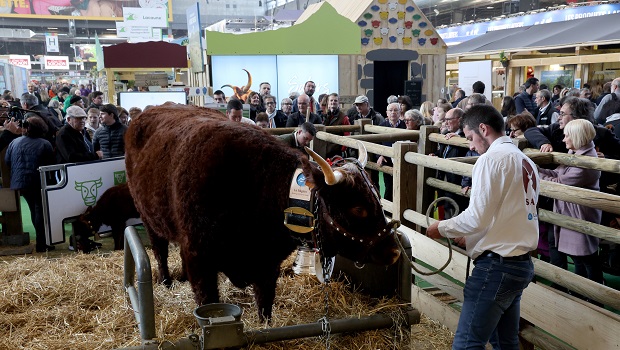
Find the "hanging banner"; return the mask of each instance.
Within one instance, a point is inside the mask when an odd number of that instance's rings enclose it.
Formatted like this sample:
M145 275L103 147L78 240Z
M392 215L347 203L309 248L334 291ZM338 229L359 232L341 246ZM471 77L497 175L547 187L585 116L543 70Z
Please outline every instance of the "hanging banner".
M168 26L167 10L165 7L157 8L145 8L123 7L123 16L125 25L129 26L152 27L157 27L164 28Z
M28 55L9 55L9 63L16 66L28 69L31 69L31 65L30 56Z
M54 52L58 53L59 51L59 44L58 37L56 33L47 33L45 34L46 40L46 52Z
M188 49L193 74L194 73L204 72L203 50L202 43L201 27L200 18L199 3L197 3L186 10L187 24L189 42Z
M69 57L67 56L44 56L44 69L49 70L69 70Z

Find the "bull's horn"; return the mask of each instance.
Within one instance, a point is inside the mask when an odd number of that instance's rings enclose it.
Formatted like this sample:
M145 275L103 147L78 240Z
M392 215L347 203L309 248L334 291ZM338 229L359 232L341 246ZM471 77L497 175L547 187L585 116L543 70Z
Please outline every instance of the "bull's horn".
M363 168L366 166L368 158L368 156L366 148L362 142L358 141L357 142L359 146L358 153L359 153L358 158L358 160L362 168Z
M248 77L248 81L247 85L242 89L244 92L250 91L249 90L252 84L252 78L250 72L245 69L242 69L247 72Z
M233 86L229 84L226 84L222 86L221 85L221 89L225 87L229 87L234 90L236 88L234 87Z
M318 163L324 175L326 184L331 186L339 183L343 178L343 174L339 171L333 171L330 165L323 158L308 147L304 147L307 153L312 157L314 161Z

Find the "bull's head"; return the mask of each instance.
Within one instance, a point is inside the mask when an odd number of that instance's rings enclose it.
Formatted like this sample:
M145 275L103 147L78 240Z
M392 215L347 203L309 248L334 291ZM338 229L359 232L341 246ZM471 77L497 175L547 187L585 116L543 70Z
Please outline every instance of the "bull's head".
M348 162L341 166L332 167L320 156L308 148L305 149L318 164L320 168L313 167L310 181L319 203L318 215L320 220L318 236L322 243L322 254L329 256L341 255L355 261L389 265L397 261L400 255L395 234L388 225L382 209L378 190L372 182L368 174L363 169L367 160L367 151L361 142L359 149L359 157L357 161Z
M91 206L95 204L97 199L98 190L102 185L102 181L100 177L98 180L92 180L81 182L75 181L75 189L80 192L85 205L87 206Z
M250 102L246 100L251 92L250 88L252 84L252 78L250 73L246 69L242 69L247 73L248 77L248 81L246 85L246 86L241 87L235 86L228 84L222 86L221 88L228 87L229 87L234 90L233 91L233 96L234 96L242 101Z

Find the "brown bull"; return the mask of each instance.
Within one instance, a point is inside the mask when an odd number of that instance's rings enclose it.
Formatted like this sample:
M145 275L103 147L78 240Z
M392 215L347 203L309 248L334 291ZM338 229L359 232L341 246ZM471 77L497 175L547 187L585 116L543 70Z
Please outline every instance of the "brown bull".
M168 104L146 110L132 122L126 134L126 166L131 194L152 241L154 254L159 264L159 280L165 283L171 282L167 262L169 240L180 244L183 265L199 305L218 301L217 273L222 271L236 287L253 286L260 318L270 318L281 263L299 245L283 222L283 212L289 206L288 189L295 170L301 168L317 199L318 207L315 214L319 227L314 233L322 255L331 256L338 254L360 262L372 262L385 265L394 263L400 257L395 237L387 227L376 189L357 161L332 170L318 155L312 156L321 163L323 171L300 152L289 147L257 127L229 121L219 112L199 107ZM365 163L365 149L360 156Z

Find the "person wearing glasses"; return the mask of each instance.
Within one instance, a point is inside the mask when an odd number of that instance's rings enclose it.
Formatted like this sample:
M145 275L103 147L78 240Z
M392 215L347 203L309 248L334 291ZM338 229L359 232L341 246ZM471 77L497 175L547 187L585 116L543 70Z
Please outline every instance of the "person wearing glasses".
M564 129L567 124L572 120L583 119L588 121L593 124L595 131L595 135L593 139L598 158L603 158L620 159L620 141L610 129L594 124L593 109L591 102L589 100L571 96L565 99L561 107L559 115L558 122L548 126L536 127L531 127L525 131L525 136L529 143L543 152L556 152L567 153L569 149L564 141L565 134ZM619 178L616 174L604 171L600 178L600 190L604 192L610 192L610 185L618 183ZM549 252L552 265L558 266L565 266L566 256L558 253L557 248L550 238Z
M405 125L404 121L400 119L400 103L396 102L397 103L392 103L387 106L387 117L384 121L380 126L395 128L405 129ZM383 173L385 189L384 194L384 199L392 201L393 197L393 179L392 175L388 175L387 173ZM378 166L393 166L392 158L380 155L377 160ZM381 142L383 145L391 147L395 143L390 141Z
M405 125L407 130L419 130L422 125L426 125L431 123L427 123L424 117L420 111L416 109L412 109L405 112L404 119Z
M528 129L536 126L536 121L532 115L529 112L525 111L509 118L507 122L509 129L509 136L512 138L525 138L524 132Z
M525 132L525 136L528 141L542 152L559 152L566 153L568 150L563 140L564 134L563 130L565 125L572 120L577 119L586 119L594 124L592 103L589 100L576 97L567 97L560 110L558 122L548 126L528 128ZM599 153L599 158L603 157L615 159L620 159L620 141L611 130L601 126L595 125L596 135L594 139L594 143Z
M460 126L461 119L464 113L463 109L457 108L453 108L448 111L445 116L442 129L446 139L456 136L461 137L465 136ZM467 148L440 143L437 156L446 159L466 156L467 152ZM436 178L454 184L461 185L462 176L449 172L437 171ZM467 206L468 202L465 197L448 192L438 190L438 196L441 197L445 196L454 199L462 212ZM446 203L444 207L445 218L448 219L454 216L455 209L450 203Z
M350 118L351 123L359 119L371 119L373 125L379 125L384 122L384 117L379 113L374 110L369 104L369 100L365 95L357 96L353 104L357 112Z
M276 109L276 97L269 95L265 95L263 98L263 102L266 109L265 111L269 118L269 127L274 128L285 127L288 118L283 112Z
M288 118L292 112L293 100L288 97L283 99L282 99L280 107L281 108L280 111Z

